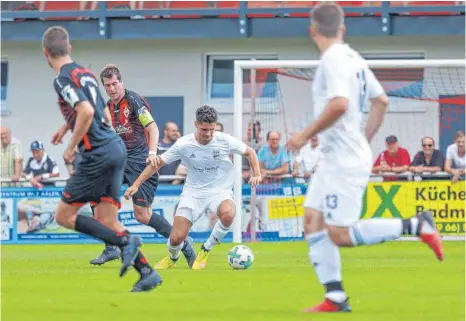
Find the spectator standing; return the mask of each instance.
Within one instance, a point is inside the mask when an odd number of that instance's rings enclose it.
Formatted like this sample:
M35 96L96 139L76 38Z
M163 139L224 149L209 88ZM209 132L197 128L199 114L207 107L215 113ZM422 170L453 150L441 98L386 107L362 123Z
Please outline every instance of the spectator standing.
M14 182L18 181L20 177L22 168L22 162L23 158L21 142L17 139L13 137L9 128L2 126L1 129L1 141L2 145L1 156L1 177L4 178L10 179Z
M318 146L318 140L317 136L313 136L310 140L299 152L294 163L293 168L293 176L299 176L309 178L316 169L319 162L322 157L322 153Z

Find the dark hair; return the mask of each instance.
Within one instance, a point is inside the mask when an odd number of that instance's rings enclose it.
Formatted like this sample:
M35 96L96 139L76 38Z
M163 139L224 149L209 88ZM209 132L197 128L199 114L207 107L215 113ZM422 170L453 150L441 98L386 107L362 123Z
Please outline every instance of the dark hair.
M328 38L333 38L337 37L339 28L343 25L344 21L344 13L342 8L337 4L329 2L321 2L316 6L314 7L310 14L311 21L316 27L317 32L321 35Z
M68 32L62 27L58 26L54 26L47 29L43 35L42 40L42 46L48 53L52 58L55 58L67 56L70 54L70 44Z
M277 133L279 136L279 138L281 138L281 134L277 131L269 131L266 135L266 140L269 140L270 135L273 133Z
M107 64L103 69L100 74L100 78L102 83L104 78L108 78L109 79L113 77L113 75L116 75L118 80L121 81L122 77L121 78L121 73L119 69L116 65L111 64Z
M216 123L218 118L217 113L217 111L212 107L205 105L197 109L196 114L196 121L199 123Z

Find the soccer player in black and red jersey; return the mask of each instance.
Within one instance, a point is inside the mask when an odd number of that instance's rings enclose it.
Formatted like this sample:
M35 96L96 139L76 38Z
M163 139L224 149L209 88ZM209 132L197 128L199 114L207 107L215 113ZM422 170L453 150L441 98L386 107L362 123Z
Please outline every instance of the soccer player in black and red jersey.
M106 122L110 120L110 115L105 112L105 104L98 87L98 81L92 72L74 62L70 57L71 47L67 31L63 27L56 26L50 28L44 33L42 43L44 55L50 66L58 75L54 80L54 87L58 95L60 109L66 121L52 137L52 144L60 144L68 130L72 130L72 136L63 156L66 162L72 161L76 146L80 151L82 159L75 173L67 182L56 210L56 221L61 225L117 246L121 249L122 266L119 275L124 276L132 264L142 277L133 287L134 292L149 291L162 283L161 278L151 267L139 249L141 242L139 238L131 235L117 219L117 212L120 205L120 191L127 153L125 145L120 138ZM95 204L95 219L77 214L80 207L89 202Z
M146 100L135 92L125 89L120 70L114 65L108 65L101 71L100 78L106 92L110 99L107 104L115 131L120 135L126 146L128 153L123 182L131 186L143 171L148 163L156 164L155 160L159 137L159 130L151 114L149 105ZM141 223L152 227L160 234L168 239L170 235L172 227L164 217L152 212L151 207L158 184L158 174L155 174L140 186L137 193L132 197L133 207L136 220ZM119 257L118 248L107 243L105 248L101 255L90 262L92 264L100 265ZM191 237L184 241L182 251L190 268L196 259L196 254Z

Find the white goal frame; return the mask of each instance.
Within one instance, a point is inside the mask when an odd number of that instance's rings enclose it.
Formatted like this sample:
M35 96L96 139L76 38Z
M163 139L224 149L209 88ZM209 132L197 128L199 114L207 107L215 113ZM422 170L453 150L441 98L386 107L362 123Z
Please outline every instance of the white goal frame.
M243 137L243 123L242 119L244 102L243 93L243 70L247 69L268 68L272 68L276 69L283 68L316 68L320 62L319 60L234 60L234 136L242 141ZM438 59L414 60L367 60L369 67L378 68L429 68L466 67L465 60L457 59L449 59L442 60ZM236 206L236 214L233 226L233 243L242 243L242 235L241 231L242 221L242 162L241 155L234 155L235 172L234 195Z

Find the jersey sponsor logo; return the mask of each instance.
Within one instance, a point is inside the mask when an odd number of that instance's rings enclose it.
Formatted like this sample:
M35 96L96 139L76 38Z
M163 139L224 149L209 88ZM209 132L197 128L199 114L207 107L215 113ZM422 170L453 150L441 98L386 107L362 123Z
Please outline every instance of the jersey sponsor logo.
M71 86L72 85L66 85L61 91L61 95L68 105L74 107L77 102L79 102L79 98L76 92Z
M129 106L126 106L123 112L123 113L126 118L125 124L126 123L128 122L128 118L130 113L130 111L128 107Z
M132 133L132 129L127 127L125 127L126 123L124 125L118 124L114 127L116 132L116 133L122 135L120 134Z
M220 166L218 165L214 166L205 166L204 168L200 167L198 167L192 166L193 169L198 172L203 173L210 173L217 172Z

